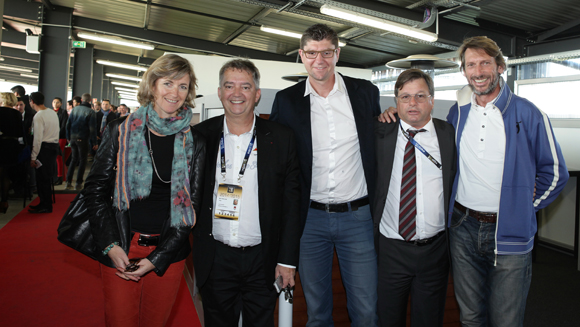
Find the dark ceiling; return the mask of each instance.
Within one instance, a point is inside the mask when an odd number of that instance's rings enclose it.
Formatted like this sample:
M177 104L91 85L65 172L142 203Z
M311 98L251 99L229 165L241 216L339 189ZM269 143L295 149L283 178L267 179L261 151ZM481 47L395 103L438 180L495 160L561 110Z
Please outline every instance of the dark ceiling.
M105 58L110 54L124 54L130 63L147 63L167 52L175 52L227 56L246 56L250 58L293 62L297 60L298 39L264 32L259 29L263 25L300 33L314 23L323 22L333 27L347 44L342 50L339 65L368 68L383 65L389 61L415 54L440 54L455 50L464 38L477 35L487 35L498 43L506 56L518 58L530 55L532 48L541 45L554 51L574 50L580 48L580 7L577 0L546 1L542 0L356 0L327 1L323 0L301 1L252 0L5 0L1 54L4 59L0 64L0 78L18 82L28 80L19 74L5 70L5 66L29 68L38 75L38 56L25 51L25 30L30 29L33 34L42 34L43 17L48 11L61 10L72 12L72 21L63 23L62 27L70 29L72 40L85 40L76 36L79 31L111 35L155 45L155 50L142 50L85 39L98 53L94 56ZM324 4L332 4L408 25L422 26L427 8L429 12L438 11L438 19L424 30L439 34L437 42L424 42L321 14L320 7Z

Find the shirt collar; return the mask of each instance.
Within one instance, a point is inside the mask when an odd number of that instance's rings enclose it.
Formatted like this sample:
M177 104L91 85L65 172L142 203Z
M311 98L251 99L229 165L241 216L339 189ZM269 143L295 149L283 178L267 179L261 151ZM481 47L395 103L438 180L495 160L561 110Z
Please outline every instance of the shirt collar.
M435 130L432 118L430 118L428 122L422 129L425 129L429 136L433 136L435 131ZM402 128L406 131L409 129L413 130L417 130L417 128L413 127L402 120L400 120L400 121Z
M224 119L223 123L224 129L223 127L224 136L230 135L229 129L226 122L226 117L224 114ZM256 117L255 113L253 116L253 121L251 130L247 132L240 135L251 134L252 134L255 127ZM233 133L232 135L234 135Z
M336 72L334 73L335 77L335 81L333 87L334 88L330 91L329 96L332 96L334 93L339 92L344 93L346 88L342 76ZM319 96L310 83L310 76L306 79L306 84L304 96L305 97L312 94L312 95Z

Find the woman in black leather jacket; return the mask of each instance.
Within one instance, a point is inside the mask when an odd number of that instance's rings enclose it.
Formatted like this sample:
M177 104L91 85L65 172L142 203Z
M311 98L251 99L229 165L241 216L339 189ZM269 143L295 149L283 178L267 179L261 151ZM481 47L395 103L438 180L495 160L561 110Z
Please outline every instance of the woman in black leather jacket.
M164 55L155 61L144 75L139 87L138 99L142 106L134 113L111 122L104 133L102 141L83 191L94 214L90 219L91 230L95 241L102 253L100 260L105 297L105 315L107 326L122 326L133 325L136 321L141 326L163 326L167 320L176 297L184 266L184 260L190 252L188 237L194 224L200 203L203 166L205 153L205 142L199 133L190 128L192 113L190 108L195 98L196 79L190 63L178 55Z

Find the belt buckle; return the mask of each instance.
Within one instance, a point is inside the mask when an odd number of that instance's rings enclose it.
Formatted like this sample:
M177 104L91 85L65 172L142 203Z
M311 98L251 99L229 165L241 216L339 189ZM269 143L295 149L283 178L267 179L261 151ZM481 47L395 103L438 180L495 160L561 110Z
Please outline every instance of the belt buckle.
M325 211L328 213L330 213L330 204L326 203L325 206Z
M139 236L138 245L143 246L148 246L148 238L152 236L151 235L145 234L140 234Z

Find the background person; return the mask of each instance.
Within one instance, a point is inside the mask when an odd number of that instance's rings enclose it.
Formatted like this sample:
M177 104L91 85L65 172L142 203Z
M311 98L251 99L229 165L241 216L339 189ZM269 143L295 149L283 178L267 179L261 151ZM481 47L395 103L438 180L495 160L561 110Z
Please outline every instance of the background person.
M13 172L13 168L18 164L18 157L23 147L23 132L21 120L22 116L18 111L13 109L17 102L17 97L12 93L3 91L0 95L0 147L1 151L0 160L0 213L6 213L8 206L8 193L10 186L9 172Z
M183 272L185 259L190 254L189 236L196 221L196 213L199 208L205 149L205 143L199 134L190 127L192 112L190 108L195 98L196 78L189 61L177 55L164 55L155 61L144 75L139 87L138 100L142 105L130 118L116 119L106 131L83 192L91 206L90 210L96 214L90 218L92 233L103 254L99 259L105 298L105 318L107 326L162 326L166 323L175 300ZM141 258L135 271L126 270L130 258Z
M55 97L52 102L53 109L57 114L59 121L59 129L60 127L59 136L59 144L60 152L57 157L57 176L58 178L54 185L62 185L63 179L67 179L64 174L64 169L65 165L64 160L65 147L68 143L66 136L66 126L68 118L68 114L66 109L62 108L62 99L58 97Z
M47 110L44 104L45 99L43 94L39 92L33 92L30 96L30 105L37 113L34 117L33 125L34 133L30 163L31 168L36 168L36 182L40 203L34 206L30 206L28 211L35 214L52 212L52 186L54 171L56 163L56 157L59 150L58 144L59 134L59 123L57 114L52 110Z
M77 175L75 189L81 191L84 178L84 174L86 166L89 148L98 149L97 138L96 115L90 106L90 94L86 93L82 97L77 96L73 97L73 108L67 122L66 133L66 137L70 144L71 148L71 162L68 168L66 190L73 190L72 184L76 167L78 165Z

